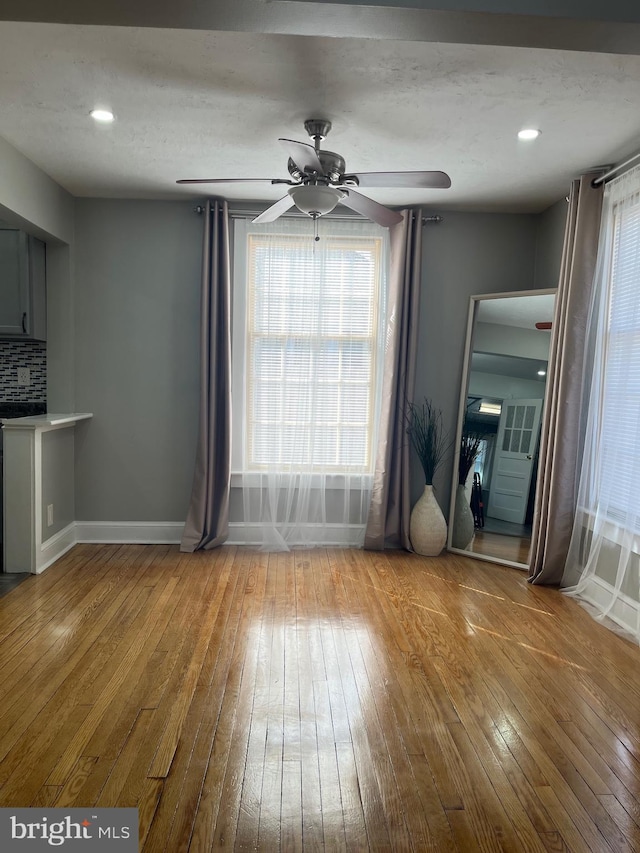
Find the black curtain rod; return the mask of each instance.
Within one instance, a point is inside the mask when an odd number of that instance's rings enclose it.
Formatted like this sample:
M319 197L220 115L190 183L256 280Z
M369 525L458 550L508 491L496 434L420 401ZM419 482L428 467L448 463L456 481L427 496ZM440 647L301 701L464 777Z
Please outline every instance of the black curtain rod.
M247 218L250 216L256 216L262 211L253 211L231 210L230 214L232 218ZM444 221L444 217L438 214L427 216L422 217L422 224L425 225L429 223L440 223ZM333 217L335 219L348 219L360 221L361 217L347 214L342 216L338 214ZM194 212L200 215L205 212L205 206L198 205L193 208ZM306 214L287 214L290 216L294 216L302 218L306 218Z

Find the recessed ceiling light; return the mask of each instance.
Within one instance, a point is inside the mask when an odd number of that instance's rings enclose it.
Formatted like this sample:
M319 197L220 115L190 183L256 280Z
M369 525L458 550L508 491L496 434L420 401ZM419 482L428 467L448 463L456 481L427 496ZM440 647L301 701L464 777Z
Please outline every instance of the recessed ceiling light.
M109 123L114 121L114 115L111 111L104 109L93 109L90 113L91 116L95 121L103 123Z
M536 139L540 134L540 130L531 128L526 128L518 131L518 138L522 140L531 140Z

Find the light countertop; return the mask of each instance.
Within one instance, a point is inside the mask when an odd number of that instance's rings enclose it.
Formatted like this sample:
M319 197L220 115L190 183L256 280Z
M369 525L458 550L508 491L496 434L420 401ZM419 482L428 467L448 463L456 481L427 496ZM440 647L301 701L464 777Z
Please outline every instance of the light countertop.
M94 416L90 413L45 413L45 414L15 418L4 418L0 419L4 429L31 428L46 428L69 425L70 426L81 420L89 419Z

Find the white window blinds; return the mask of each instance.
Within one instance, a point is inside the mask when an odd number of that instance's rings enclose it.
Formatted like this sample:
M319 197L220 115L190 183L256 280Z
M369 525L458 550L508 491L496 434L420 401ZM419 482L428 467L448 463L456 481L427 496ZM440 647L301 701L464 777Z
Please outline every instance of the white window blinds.
M244 275L246 286L244 313L244 381L242 405L244 412L243 471L262 470L275 467L285 471L300 465L319 472L364 474L372 471L375 421L374 412L379 383L380 348L383 343L380 324L384 320L386 231L369 222L322 219L319 242L314 242L309 220L286 219L267 225L244 224ZM236 258L242 248L236 244Z
M610 517L630 523L637 531L640 525L640 250L640 194L636 191L614 206L611 224L612 234L608 299L606 307L606 333L602 366L602 390L599 481L597 488Z

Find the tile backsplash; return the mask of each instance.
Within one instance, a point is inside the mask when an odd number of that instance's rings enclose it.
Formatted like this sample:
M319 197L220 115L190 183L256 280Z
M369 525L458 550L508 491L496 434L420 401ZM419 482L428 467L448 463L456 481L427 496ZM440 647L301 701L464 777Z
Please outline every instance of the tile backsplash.
M0 340L0 401L19 401L46 402L46 343L40 341ZM18 385L17 368L28 368L30 372L30 385Z

